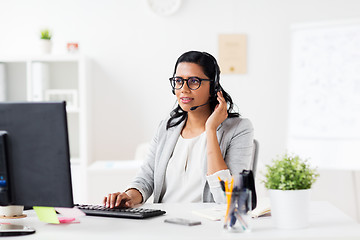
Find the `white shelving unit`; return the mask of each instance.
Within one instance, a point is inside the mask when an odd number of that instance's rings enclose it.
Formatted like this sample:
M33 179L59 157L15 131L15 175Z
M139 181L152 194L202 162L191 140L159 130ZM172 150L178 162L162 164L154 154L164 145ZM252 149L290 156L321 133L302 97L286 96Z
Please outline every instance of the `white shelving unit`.
M73 186L74 202L79 203L83 203L87 202L87 167L90 162L89 145L89 110L88 106L89 94L89 84L87 71L89 63L88 59L82 55L49 55L24 57L18 56L0 57L0 101L44 101L67 100L67 110L71 163Z

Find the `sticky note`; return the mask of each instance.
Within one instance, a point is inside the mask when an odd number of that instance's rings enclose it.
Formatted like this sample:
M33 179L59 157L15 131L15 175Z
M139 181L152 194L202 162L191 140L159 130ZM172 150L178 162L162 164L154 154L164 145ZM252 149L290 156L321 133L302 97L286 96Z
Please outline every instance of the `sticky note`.
M38 207L34 206L33 208L35 211L40 221L47 222L45 223L50 223L59 224L60 222L56 214L54 207Z
M78 221L74 221L77 219L74 218L60 217L57 219L61 222L59 223L80 223Z
M83 216L85 216L85 213L76 207L70 208L60 208L58 207L54 209L64 217L71 218L77 218Z

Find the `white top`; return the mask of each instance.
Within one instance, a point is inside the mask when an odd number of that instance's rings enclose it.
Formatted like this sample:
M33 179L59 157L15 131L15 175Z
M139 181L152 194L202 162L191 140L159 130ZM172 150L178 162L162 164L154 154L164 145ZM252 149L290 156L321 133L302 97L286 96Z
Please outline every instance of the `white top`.
M185 139L180 135L171 158L170 158L165 176L165 180L163 188L164 194L162 202L202 202L203 179L202 174L204 168L206 151L206 135L205 132L195 138Z
M203 173L203 169L206 168L206 131L200 135L194 138L186 139L180 135L167 167L164 184L162 191L164 194L162 200L163 203L170 202L178 203L185 202L202 202L202 191L206 180L210 187L211 192L215 201L219 203L225 203L225 198L220 186L218 176L224 180L232 178L229 170L222 170L208 176L204 177Z

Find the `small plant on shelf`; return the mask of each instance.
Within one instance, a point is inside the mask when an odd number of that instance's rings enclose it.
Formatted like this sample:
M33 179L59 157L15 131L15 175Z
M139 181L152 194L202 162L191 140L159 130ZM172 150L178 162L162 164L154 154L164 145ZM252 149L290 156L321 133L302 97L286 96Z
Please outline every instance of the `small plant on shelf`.
M47 40L51 40L52 36L52 35L49 29L45 29L41 30L41 39Z
M46 28L40 31L41 35L40 36L40 49L41 53L46 54L50 54L52 49L52 43L51 38L52 40L52 34L50 30Z

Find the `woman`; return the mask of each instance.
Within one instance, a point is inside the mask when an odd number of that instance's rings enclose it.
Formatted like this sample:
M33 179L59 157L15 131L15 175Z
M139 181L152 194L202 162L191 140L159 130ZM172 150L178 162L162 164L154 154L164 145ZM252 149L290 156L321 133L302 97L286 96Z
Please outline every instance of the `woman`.
M161 122L154 138L151 143L150 150L140 170L134 180L126 191L110 194L104 198L104 205L108 207L132 207L136 204L143 203L154 193L154 203L163 202L225 202L224 195L221 190L218 178L227 179L233 174L237 174L244 169L249 169L252 154L253 142L253 128L251 122L247 119L240 118L238 113L232 111L233 105L231 97L223 90L219 82L219 67L214 57L205 52L189 51L180 56L176 63L173 76L170 82L177 99L178 105L171 113L170 118Z

